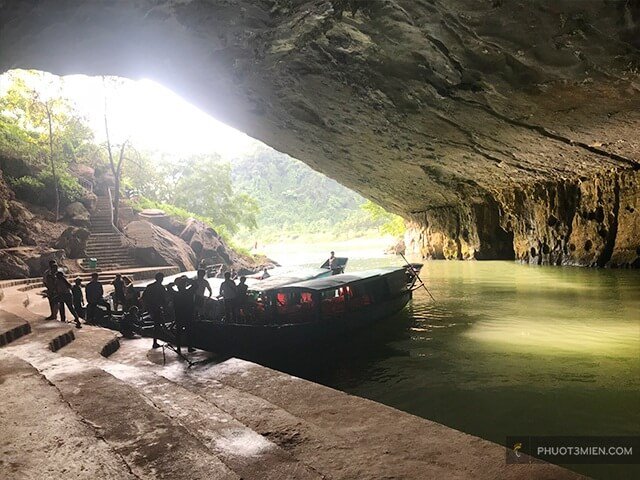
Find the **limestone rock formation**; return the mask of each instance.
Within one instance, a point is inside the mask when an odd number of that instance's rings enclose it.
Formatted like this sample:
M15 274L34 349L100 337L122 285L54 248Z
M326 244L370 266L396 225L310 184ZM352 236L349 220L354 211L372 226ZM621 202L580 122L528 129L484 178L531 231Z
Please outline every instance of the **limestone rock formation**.
M27 264L19 258L4 250L0 250L0 279L14 279L29 278L29 274L30 270Z
M196 255L185 241L169 232L147 221L140 220L129 223L125 228L124 232L131 242L131 249L136 258L144 264L150 266L165 266L174 265L179 267L183 270L194 270L196 262Z
M60 73L115 74L132 77L151 76L227 123L295 157L397 213L413 220L417 226L413 242L428 255L447 258L517 258L538 263L637 265L639 210L630 205L637 201L640 135L640 4L635 0L613 2L606 0L541 0L530 2L491 0L251 0L100 2L45 2L9 0L3 3L1 68L28 67Z
M73 225L87 228L90 227L90 214L86 207L80 202L74 202L65 207L65 215Z
M194 219L189 219L180 236L184 241L188 243L196 255L198 263L203 260L209 265L216 264L222 264L233 269L240 274L246 274L256 271L260 267L243 258L226 245L223 239L219 236L215 230L205 224L201 221Z
M12 279L38 277L48 268L48 261L53 260L60 263L65 259L65 254L63 250L38 247L22 247L0 250L0 279Z
M56 242L54 246L58 249L61 249L65 251L67 258L76 259L86 257L86 248L90 233L86 228L71 226L65 229Z

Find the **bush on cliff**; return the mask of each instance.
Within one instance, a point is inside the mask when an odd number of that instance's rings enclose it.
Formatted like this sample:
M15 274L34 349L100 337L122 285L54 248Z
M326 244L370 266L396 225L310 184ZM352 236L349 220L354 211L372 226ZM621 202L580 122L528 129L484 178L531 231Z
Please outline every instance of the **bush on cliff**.
M53 177L50 171L44 170L35 176L23 176L16 179L8 178L9 182L18 198L42 206L49 207L55 203L54 184ZM58 175L58 184L61 205L66 205L78 201L83 197L84 193L83 189L75 178L66 173L62 173Z

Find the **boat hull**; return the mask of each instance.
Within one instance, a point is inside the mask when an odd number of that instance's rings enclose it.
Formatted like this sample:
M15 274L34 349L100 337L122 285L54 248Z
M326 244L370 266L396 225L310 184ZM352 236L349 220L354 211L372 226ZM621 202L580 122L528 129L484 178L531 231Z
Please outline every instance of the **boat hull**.
M212 352L248 357L265 354L299 349L314 344L318 344L335 339L345 339L350 335L402 310L411 298L411 291L407 290L399 295L384 302L347 312L339 316L314 322L278 325L249 325L206 322L194 322L192 329L193 343L195 347Z

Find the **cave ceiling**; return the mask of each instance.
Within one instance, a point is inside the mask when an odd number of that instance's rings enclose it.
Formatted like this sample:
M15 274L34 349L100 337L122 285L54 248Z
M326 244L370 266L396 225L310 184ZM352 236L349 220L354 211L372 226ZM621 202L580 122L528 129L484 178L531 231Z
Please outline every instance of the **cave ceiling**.
M640 1L584 0L378 0L306 1L302 0L62 1L0 1L0 69L33 68L60 74L104 74L157 80L220 120L296 158L396 212L406 215L438 207L480 201L489 194L526 185L588 177L603 171L639 168L640 136Z

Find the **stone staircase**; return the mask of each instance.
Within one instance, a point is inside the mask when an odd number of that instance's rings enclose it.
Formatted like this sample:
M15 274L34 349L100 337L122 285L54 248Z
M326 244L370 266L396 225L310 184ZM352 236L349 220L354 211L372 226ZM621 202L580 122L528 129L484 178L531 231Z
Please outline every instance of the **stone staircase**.
M78 331L56 321L47 321L17 303L0 303L0 333L11 330L0 352L0 432L12 441L3 447L0 478L94 478L145 479L168 478L255 480L298 479L324 479L435 478L574 479L582 476L545 463L506 465L504 447L393 409L245 361L234 359L217 359L206 352L196 352L191 359L208 361L189 368L170 351L149 350L150 339L124 340L109 330L87 326Z
M109 196L98 196L97 205L95 210L91 216L91 225L90 229L91 235L87 243L86 256L81 265L84 270L91 270L88 258L93 258L97 259L97 270L113 270L125 268L133 268L141 266L135 258L130 252L125 239L112 225L111 201Z

